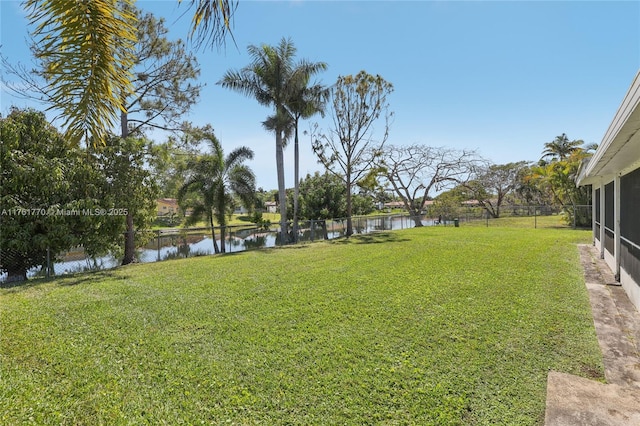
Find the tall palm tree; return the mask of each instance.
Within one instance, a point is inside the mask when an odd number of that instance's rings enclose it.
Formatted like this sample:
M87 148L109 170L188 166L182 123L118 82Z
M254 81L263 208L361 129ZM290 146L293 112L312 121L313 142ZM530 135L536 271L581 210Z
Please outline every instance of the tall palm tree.
M329 89L319 84L308 86L309 75L301 75L297 84L293 84L293 89L290 95L287 104L287 108L293 120L294 134L294 182L293 217L293 236L294 242L297 242L298 236L299 183L299 123L300 119L307 119L319 112L324 117L324 106L329 95ZM327 68L325 63L318 63L318 70Z
M215 254L226 251L225 244L227 220L235 206L235 198L239 199L245 206L251 206L255 192L255 176L249 167L242 162L253 158L253 151L247 147L238 147L225 157L221 144L212 132L207 132L203 136L209 143L211 147L211 153L203 155L190 161L188 165L188 175L185 182L178 192L178 198L181 205L188 205L186 199L191 193L199 198L190 205L193 211L187 220L187 224L197 223L204 216L211 228ZM215 235L214 218L220 227L221 239L221 250L218 246Z
M543 159L549 157L553 160L557 160L564 161L577 151L584 142L581 140L576 140L570 141L564 132L562 135L558 136L552 141L544 144L545 149L543 151Z
M281 218L280 222L282 243L287 241L287 222L286 199L284 175L284 159L283 152L286 140L286 134L291 128L292 116L287 109L293 87L300 81L305 80L300 76L310 76L327 66L322 63L311 63L304 60L294 63L296 49L291 40L283 38L277 46L272 46L264 44L260 46L250 45L247 50L251 58L251 64L239 70L228 70L218 83L222 86L254 98L262 105L274 107L275 113L267 118L263 123L266 129L275 131L276 145L276 164Z

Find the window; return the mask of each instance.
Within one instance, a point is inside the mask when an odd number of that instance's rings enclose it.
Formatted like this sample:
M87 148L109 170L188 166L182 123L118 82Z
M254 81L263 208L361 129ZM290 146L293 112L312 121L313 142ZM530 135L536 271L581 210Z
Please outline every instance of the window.
M600 192L601 192L599 188L595 190L595 201L594 199L595 205L595 222L599 224L601 220L600 217L600 196L601 196Z
M638 212L640 212L640 168L626 175L621 177L620 200L620 228L621 236L629 240L635 244L640 246L640 222L638 219Z
M614 183L613 181L606 185L605 186L605 203L604 210L605 216L604 221L605 227L610 231L615 232L615 226L614 207L615 209L614 200Z

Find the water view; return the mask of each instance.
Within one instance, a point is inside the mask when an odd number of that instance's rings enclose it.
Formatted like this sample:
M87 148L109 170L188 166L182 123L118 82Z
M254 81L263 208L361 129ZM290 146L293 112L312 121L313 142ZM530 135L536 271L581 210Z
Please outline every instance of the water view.
M138 263L144 263L215 254L210 231L207 227L196 229L173 229L156 231L157 236L136 251ZM268 229L237 227L229 227L225 240L225 252L230 253L263 248L270 248L280 245L279 229ZM96 270L107 270L118 266L122 260L113 255L91 258L86 256L83 249L79 247L61 255L52 265L50 275L61 275ZM392 215L394 216L353 217L354 234L364 234L381 231L411 228L415 226L414 219L406 215ZM298 242L304 242L339 238L345 235L346 220L329 220L325 221L304 221L300 223ZM28 276L46 275L46 268L38 267L29 271ZM425 226L432 226L436 224L434 219L421 218L421 223ZM218 228L216 234L218 247L223 247Z

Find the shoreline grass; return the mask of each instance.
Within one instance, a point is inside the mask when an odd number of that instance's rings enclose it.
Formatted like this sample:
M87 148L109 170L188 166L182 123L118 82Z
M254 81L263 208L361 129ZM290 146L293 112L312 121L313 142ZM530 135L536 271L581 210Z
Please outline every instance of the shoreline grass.
M543 424L547 372L551 369L603 380L603 369L575 244L588 241L590 232L558 229L489 228L464 226L409 229L306 245L132 266L105 272L74 276L21 288L0 290L0 423L75 424L351 424L539 425Z

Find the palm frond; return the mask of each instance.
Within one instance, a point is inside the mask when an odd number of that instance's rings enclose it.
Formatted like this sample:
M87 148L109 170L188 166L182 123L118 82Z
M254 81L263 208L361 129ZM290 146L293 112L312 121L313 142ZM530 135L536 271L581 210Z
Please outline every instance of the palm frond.
M51 97L66 119L64 123L68 137L78 143L82 139L104 142L107 132L124 109L121 98L132 91L130 69L134 62L134 45L136 41L135 16L130 12L134 0L122 0L125 6L119 7L119 0L93 0L89 1L65 0L25 0L24 4L28 12L29 24L36 27L31 32L38 58L42 62Z
M196 131L192 133L200 140L208 140L212 151L189 162L188 178L178 192L180 201L184 198L185 194L192 194L198 197L198 203L202 206L202 212L206 212L216 218L217 222L223 227L226 223L226 215L233 210L234 195L243 200L252 200L255 192L255 176L248 166L244 165L242 161L253 158L253 151L247 147L239 147L234 150L225 158L221 143L210 128L206 131Z
M262 122L263 128L268 131L273 132L280 131L283 137L283 143L285 146L292 136L294 132L295 128L295 122L293 117L285 110L280 113L268 116L266 120Z
M254 152L249 147L243 146L235 149L230 153L227 156L225 160L225 165L227 169L230 169L246 160L252 160L254 157Z
M227 35L229 35L235 43L231 29L231 25L234 14L238 4L232 0L191 0L189 8L195 7L195 10L189 35L190 39L194 41L197 49L204 45L219 46L224 45ZM184 0L179 0L180 3Z

